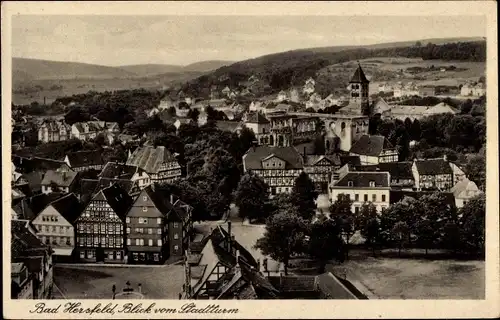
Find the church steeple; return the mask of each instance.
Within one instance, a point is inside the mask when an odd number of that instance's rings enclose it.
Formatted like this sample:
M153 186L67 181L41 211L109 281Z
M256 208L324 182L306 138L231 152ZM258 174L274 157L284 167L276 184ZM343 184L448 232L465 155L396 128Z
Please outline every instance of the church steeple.
M355 71L349 83L350 95L350 104L354 104L359 105L358 112L368 116L369 112L369 81L366 76L358 60L358 67Z

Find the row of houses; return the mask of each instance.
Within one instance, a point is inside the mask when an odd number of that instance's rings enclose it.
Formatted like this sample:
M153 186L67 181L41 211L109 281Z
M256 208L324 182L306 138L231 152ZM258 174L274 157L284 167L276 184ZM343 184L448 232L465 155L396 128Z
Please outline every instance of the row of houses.
M31 220L16 219L12 221L24 221L33 227L35 236L42 244L51 248L56 256L67 261L124 263L162 263L168 258L181 256L186 248L192 227L191 214L192 208L173 195L166 195L155 189L153 185L148 186L141 190L134 196L122 188L119 183L114 183L110 186L104 187L99 186L89 200L80 201L74 193L62 194L45 205Z
M328 192L330 200L334 202L340 194L350 194L353 200L353 212L359 209L363 203L369 201L374 203L380 212L388 207L390 203L390 190L399 190L413 192L440 191L453 193L458 207L481 192L473 182L467 179L462 169L457 165L442 158L434 159L416 159L406 162L398 162L397 150L389 144L384 137L376 136L365 136L353 146L350 154L315 155L300 154L295 147L279 147L259 146L251 147L243 157L243 165L245 172L253 172L262 178L269 187L271 196L282 193L291 193L296 179L302 172L306 172L320 192Z
M78 122L71 125L66 124L64 120L46 120L38 127L38 140L42 142L50 142L65 141L74 138L85 141L95 139L100 133L114 135L120 132L119 125L115 122L94 121Z

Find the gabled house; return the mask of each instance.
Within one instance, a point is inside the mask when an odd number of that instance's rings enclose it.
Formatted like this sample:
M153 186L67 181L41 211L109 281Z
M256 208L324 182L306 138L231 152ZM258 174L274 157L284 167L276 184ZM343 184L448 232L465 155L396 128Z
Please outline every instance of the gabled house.
M129 158L126 163L128 165L137 166L143 170L149 175L151 183L158 182L171 183L178 179L181 175L181 168L176 158L168 149L163 146L154 147L152 146L145 146L136 149Z
M33 299L33 280L25 263L23 262L15 262L11 264L11 299Z
M323 192L327 192L329 182L334 172L340 168L341 164L340 157L337 155L304 155L304 172L308 174L309 178L312 180L315 185L317 190Z
M180 203L174 202L174 198L171 194L170 197L161 194L150 186L143 189L130 208L126 216L126 240L128 260L129 263L162 263L171 256L182 256L186 247L187 239L190 235L192 225L191 220L191 212L192 208L189 205L184 208L180 206Z
M129 180L137 184L140 189L142 189L151 184L150 178L148 174L142 169L137 166L129 165L121 163L112 162L108 162L97 177L112 180Z
M351 171L347 165L340 169L341 172L338 177L334 175L331 183L329 187L329 198L332 203L336 201L341 194L347 195L353 202L352 205L352 212L358 213L363 204L370 202L376 207L377 211L381 212L388 208L390 199L390 174L386 172Z
M269 187L271 196L281 193L291 193L295 180L300 174L304 168L303 158L294 147L280 147L259 146L252 147L247 151L243 157L243 164L244 172L252 171L263 179Z
M71 136L74 138L85 141L95 139L99 133L107 133L118 134L120 131L118 123L114 122L109 122L101 121L97 121L77 122L71 126Z
M199 259L193 264L189 264L189 252L185 264L185 280L183 296L188 299L214 299L220 295L224 282L229 282L234 275L230 272L237 264L240 261L256 268L257 262L250 253L240 244L235 239L231 232L230 222L228 222L228 232L220 225L213 229L205 243Z
M174 125L176 128L178 130L182 124L190 124L194 122L191 118L178 118L174 123Z
M398 154L397 150L384 136L374 135L363 135L359 140L354 143L350 150L350 155L356 156L360 156L361 165L375 165L380 163L389 162L398 162Z
M34 233L29 226L29 222L19 220L11 221L11 262L18 263L22 262L26 265L31 278L33 279L32 290L32 295L33 299L50 299L52 294L53 284L53 276L52 249L41 242ZM27 297L31 294L26 293Z
M391 162L379 163L378 167L381 172L389 172L391 179L390 184L391 188L396 189L405 189L412 190L415 185L415 181L412 170L412 166L413 162L409 161L403 162Z
M71 256L75 247L75 231L74 227L76 218L80 215L81 210L81 206L76 196L72 193L59 198L48 205L31 221L38 231L38 236L44 244L52 246L55 255L64 256Z
M45 143L50 142L62 141L69 140L71 132L71 127L63 121L45 120L41 125L38 130L38 140Z
M78 172L83 171L89 170L91 169L100 171L105 164L104 160L102 156L102 150L91 150L89 151L81 151L68 153L65 158L65 163L73 170Z
M76 220L76 249L80 260L92 262L123 263L125 254L124 230L125 232L125 217L133 201L131 197L122 189L116 184L99 191L90 201L85 207L82 213Z
M448 161L442 158L437 158L435 159L415 159L412 165L412 170L415 181L415 186L417 190L432 190L449 191L454 185L454 178L453 171L448 162Z
M463 207L467 202L481 194L482 192L473 181L468 180L470 179L465 178L459 182L454 185L450 190L453 195L455 199L455 204L457 208Z
M72 171L60 171L48 170L45 174L41 183L42 194L43 193L61 192L68 193L73 192L76 190L78 183L78 172Z

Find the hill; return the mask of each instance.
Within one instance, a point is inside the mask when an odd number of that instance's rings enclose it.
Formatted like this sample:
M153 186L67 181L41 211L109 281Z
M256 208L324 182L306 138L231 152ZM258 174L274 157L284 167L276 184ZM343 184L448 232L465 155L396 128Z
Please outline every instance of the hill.
M56 79L60 80L64 79L87 78L94 78L98 79L111 78L124 78L134 76L134 74L125 70L118 68L91 64L71 62L51 61L47 60L18 58L12 58L13 81L14 83L27 80L45 80Z
M471 38L454 39L431 39L419 41L403 42L370 45L363 47L348 47L344 46L295 50L267 55L252 59L241 61L218 69L213 72L204 75L184 85L183 91L195 95L202 95L209 92L208 88L214 84L220 86L240 87L251 76L255 76L261 80L261 88L267 88L267 91L253 93L257 95L264 95L298 85L302 85L307 78L317 76L317 72L329 66L350 61L371 58L392 57L418 58L427 60L486 62L486 41L481 38L472 38L476 41L463 41Z
M206 60L208 61L203 61L190 64L183 67L183 71L188 72L207 72L215 70L221 67L229 65L235 62L231 61L217 60Z
M160 74L173 73L178 73L183 71L183 67L178 65L156 64L142 64L138 65L132 65L120 66L119 68L126 71L131 73L138 77L143 77L152 76Z

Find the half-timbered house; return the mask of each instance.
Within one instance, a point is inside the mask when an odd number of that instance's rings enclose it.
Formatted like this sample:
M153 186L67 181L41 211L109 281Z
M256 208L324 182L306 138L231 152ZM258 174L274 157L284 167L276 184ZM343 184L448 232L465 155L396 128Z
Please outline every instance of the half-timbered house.
M127 192L118 186L118 184L113 184L112 186L102 189L92 198L76 221L76 235L77 241L76 248L79 257L82 261L97 262L102 261L119 263L124 261L125 245L124 239L125 217L127 212L132 203L132 199Z

